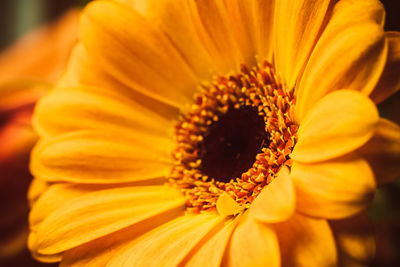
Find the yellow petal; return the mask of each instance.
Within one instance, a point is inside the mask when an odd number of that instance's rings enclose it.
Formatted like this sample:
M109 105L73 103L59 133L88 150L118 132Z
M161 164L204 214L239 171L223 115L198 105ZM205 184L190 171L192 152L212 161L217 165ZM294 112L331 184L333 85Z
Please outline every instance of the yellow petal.
M256 56L259 60L267 60L272 63L274 40L274 35L270 33L273 33L274 14L275 0L266 1L258 0L254 0L251 2L253 8L250 16L253 20L254 29L253 30L253 39L255 43L255 50Z
M125 4L133 8L141 14L145 16L148 10L149 2L152 0L145 0L147 1L139 0L115 0L117 1Z
M239 69L241 63L248 63L248 58L252 56L248 52L240 49L239 43L237 43L234 34L231 29L229 23L229 19L227 11L222 0L208 0L204 1L188 1L187 3L189 12L193 26L203 46L212 59L217 68L219 74L223 75L231 71Z
M238 46L245 60L241 63L246 63L254 66L256 57L260 61L267 60L272 63L273 34L270 33L273 31L273 16L275 1L267 1L253 0L245 1L237 0L231 1L223 0L224 8L226 11L228 19L229 27Z
M304 162L315 162L334 158L343 155L356 149L366 143L372 136L377 126L378 120L378 112L375 106L371 100L359 92L350 90L340 90L329 94L320 100L310 111L308 115L300 125L298 132L298 141L290 157L297 161Z
M216 204L217 210L220 216L236 215L237 214L242 210L240 205L225 192L223 192L219 197Z
M124 251L131 246L135 239L159 226L168 222L178 217L181 217L183 212L183 207L172 210L168 210L167 212L161 213L152 217L120 230L111 234L107 235L66 251L63 255L60 267L102 266L106 266L113 258L118 256Z
M318 219L313 219L296 213L289 221L275 225L276 232L278 236L281 252L282 266L305 266L309 267L316 266L337 266L337 254L334 237L327 221Z
M135 240L129 245L127 245L125 251L122 251L112 259L108 266L112 267L117 266L119 267L144 266L151 266L156 263L160 266L177 266L198 242L223 220L222 216L207 214L200 214L198 215L184 215L147 233Z
M393 181L400 177L400 126L393 122L381 118L377 127L377 130L372 138L364 146L359 149L359 153L368 160L375 174L378 185L383 185Z
M188 1L182 0L151 0L146 1L148 5L146 16L148 17L164 31L171 39L198 77L205 80L209 80L213 74L218 72L212 58L206 49L202 44L199 34L197 32L193 22Z
M257 197L252 204L250 210L250 216L252 216L258 220L265 222L271 223L283 221L289 218L294 213L295 207L295 195L291 177L290 178L289 170L285 165L279 172L277 176L271 183L267 185Z
M147 21L134 10L116 2L104 1L97 1L89 4L83 12L80 25L80 37L90 56L107 72L119 81L143 94L180 108L192 98L198 82L191 69L171 42L161 30Z
M46 263L53 263L61 261L63 255L61 253L50 255L45 255L37 252L37 232L31 230L28 237L27 246L30 250L32 257L37 260Z
M316 42L322 27L328 11L330 0L313 1L309 0L284 0L282 1L276 1L275 8L274 22L275 46L274 50L277 70L282 73L287 86L293 87L300 72L307 60Z
M245 266L255 266L253 267L262 266L280 266L280 254L278 241L274 230L267 225L259 223L247 214L244 214L233 233L227 252L226 259L227 263L226 266L238 267Z
M34 178L31 183L28 190L28 197L29 203L31 207L46 190L49 186L50 184L44 180L36 178Z
M362 158L354 156L345 157L329 161L311 164L306 164L295 162L292 167L291 175L296 189L297 201L297 209L301 212L316 217L334 219L343 218L356 213L363 209L372 200L375 187L375 182L373 173L367 162Z
M129 102L135 109L139 103L143 110L141 112L147 113L148 110L168 120L175 120L178 116L179 110L165 103L158 101L155 99L144 95L132 88L123 84L114 78L99 66L93 58L89 56L85 48L82 43L78 43L73 50L71 54L67 70L57 84L57 87L64 88L78 88L83 91L92 92L109 97L111 96L123 102Z
M388 56L385 68L379 81L377 85L373 91L370 96L375 103L379 103L395 93L400 89L400 36L400 32L387 32L385 33L388 44Z
M119 134L95 132L91 131L82 131L80 132L75 132L44 141L38 144L32 153L31 166L31 172L40 178L49 181L65 181L81 183L96 183L105 184L140 181L163 177L165 177L169 174L171 167L171 161L170 152L172 148L172 142L166 139L143 135L139 135L128 137Z
M99 186L90 185L64 184L57 184L51 185L40 179L35 178L31 188L35 186L44 186L43 183L46 183L45 188L40 197L34 204L30 212L29 217L29 226L31 231L37 231L44 219L59 208L59 207L64 205L70 201L74 198L79 197L97 190L100 189Z
M98 87L79 87L75 88L69 88L57 89L42 99L37 106L33 119L36 130L41 136L46 137L55 136L72 131L83 130L115 131L125 133L135 131L140 131L144 133L165 136L168 130L172 129L172 122L147 109L136 102L128 98L121 98L118 94L109 93Z
M374 228L370 220L365 212L354 215L354 216L345 219L330 221L330 224L338 246L339 254L339 258L342 266L369 266L374 258L375 252L375 247Z
M360 91L368 96L376 85L385 65L387 54L387 44L381 24L381 20L384 16L384 10L382 4L376 0L357 1L349 0L337 2L334 9L332 17L317 44L308 62L298 87L295 114L297 122L301 123L304 118L317 101L332 91L344 88Z
M238 222L240 217L236 217L235 219L226 222L222 229L218 229L216 233L212 233L209 239L204 241L204 244L200 243L194 248L186 261L182 262L183 265L186 266L196 267L201 266L216 267L221 266L221 262L223 258L226 247L233 231L235 227Z
M119 230L161 213L181 207L184 207L185 200L178 190L165 186L139 187L126 187L104 190L95 192L70 200L47 217L40 226L37 233L38 252L42 254L56 254Z

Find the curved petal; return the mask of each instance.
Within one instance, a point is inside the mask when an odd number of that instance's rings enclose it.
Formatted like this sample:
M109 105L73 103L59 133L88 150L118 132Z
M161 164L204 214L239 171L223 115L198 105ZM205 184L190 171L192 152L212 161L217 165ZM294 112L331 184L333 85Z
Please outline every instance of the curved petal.
M63 253L60 253L49 255L42 254L36 251L37 247L37 233L34 231L30 231L28 238L27 245L31 252L32 257L37 260L41 262L48 263L53 263L61 261L62 257L63 257Z
M225 192L223 192L219 197L216 204L217 211L220 216L224 216L235 215L239 213L239 212L243 210L239 204L231 197Z
M72 184L54 184L56 185L47 186L48 189L45 191L33 206L30 212L29 217L29 226L31 231L37 231L44 219L61 206L75 198L91 192L96 191L96 187L83 187L78 185ZM43 181L40 179L34 179L36 180Z
M185 200L178 190L165 186L140 187L136 186L134 187L127 187L104 190L95 192L73 199L69 201L49 215L42 223L37 232L37 251L42 254L56 254L119 230L161 213L181 207L184 207Z
M139 0L115 0L117 1L126 4L132 8L133 8L141 14L145 16L147 15L149 3L152 0L145 0L147 1Z
M280 266L280 255L278 241L274 230L267 225L259 223L247 214L244 214L236 228L232 236L229 247L226 254L227 266L237 267L252 266L256 267L260 266Z
M286 220L291 217L294 212L295 208L295 196L294 187L289 172L289 170L285 165L279 172L277 176L271 183L266 186L253 202L250 209L249 214L258 220L268 223L273 223L280 222Z
M184 215L151 231L146 233L132 242L128 247L117 256L113 258L109 264L110 267L116 266L120 267L143 266L151 266L155 263L159 263L163 266L177 266L191 250L199 242L223 220L222 216L207 214L200 214L198 215Z
M400 32L385 32L386 38L388 41L388 56L385 68L379 81L377 85L371 94L371 98L376 104L381 102L395 93L400 89L400 36Z
M224 0L224 9L226 9L229 19L229 27L233 34L234 38L240 49L245 56L245 61L243 63L254 65L256 57L260 63L265 59L272 63L273 35L271 33L273 30L273 20L275 0L269 1L252 0L248 1L234 0L235 1Z
M372 223L365 212L354 215L354 216L345 219L330 221L331 228L335 237L339 253L339 259L342 266L369 266L374 258L375 252L375 247L374 228Z
M180 52L187 63L199 78L207 80L214 74L218 72L211 56L203 45L199 36L193 23L188 1L184 0L148 0L145 14L152 22L162 29Z
M49 137L80 130L89 130L112 131L124 133L143 132L141 133L163 136L167 135L167 131L172 129L172 122L145 108L140 104L132 100L118 96L120 95L104 90L99 87L77 87L75 88L69 88L57 89L40 100L36 108L33 120L36 131L43 137Z
M359 1L345 0L337 3L334 8L332 17L316 46L305 69L298 87L295 111L296 121L301 123L304 118L317 101L332 91L344 88L361 91L363 94L369 95L378 82L386 62L387 54L387 44L382 27L381 21L384 16L384 10L382 4L376 0Z
M83 131L64 135L44 141L38 144L32 152L31 163L31 171L35 176L48 181L64 181L80 183L94 183L107 184L150 180L155 178L166 177L170 172L172 160L169 154L174 144L167 139L137 134L132 137L128 137L120 135Z
M343 218L356 213L365 208L368 202L372 200L375 187L375 182L373 173L367 162L363 159L358 157L348 157L350 156L329 161L311 164L305 164L297 162L293 163L291 175L296 189L297 201L297 209L301 212L314 217L334 219Z
M179 108L183 107L191 99L199 80L174 46L161 30L147 21L134 10L116 2L104 1L96 1L89 4L82 14L80 26L80 37L90 56L105 70L122 83L144 94ZM128 30L125 25L129 25Z
M276 69L282 73L287 86L293 87L300 72L307 60L316 42L321 30L329 8L330 0L322 0L318 1L306 0L285 0L281 1L276 1L275 7L274 22L275 45L274 50L276 65Z
M229 241L233 231L239 220L239 216L236 219L227 221L222 229L218 229L216 233L213 233L209 239L204 241L204 244L200 243L192 251L187 260L183 261L181 265L196 267L201 266L216 267L221 266L226 247Z
M142 112L147 113L149 110L159 116L168 120L175 120L178 116L179 110L176 108L163 102L142 94L133 88L123 84L99 66L95 59L89 56L85 48L82 43L78 43L72 51L68 65L65 73L57 84L57 87L66 88L78 88L83 91L87 91L106 96L116 98L124 103L127 102L135 108L138 105L142 106Z
M310 111L308 115L300 125L298 132L298 141L290 157L297 161L309 163L331 159L353 151L367 142L372 136L376 129L379 117L376 107L370 99L359 92L351 90L340 90L329 94L320 100Z
M29 203L30 207L34 206L33 205L39 198L47 189L50 185L51 184L46 181L38 178L34 178L31 183L28 190L28 196L27 196Z
M222 0L205 0L203 1L186 1L193 26L203 46L213 61L220 75L224 75L231 71L238 70L241 63L253 63L249 59L252 55L247 48L241 49L240 45L235 38L234 33L229 24L229 16Z
M71 249L63 253L62 261L59 267L75 267L98 266L106 266L115 257L119 255L128 248L129 248L134 240L146 233L178 217L181 217L183 212L184 207L181 208L170 210L166 212L158 214L152 217L125 228L89 242L77 247Z
M387 183L392 182L400 177L400 126L393 122L381 118L377 127L377 129L373 137L364 146L359 149L359 153L368 160L375 174L378 185L383 185Z
M276 224L275 227L278 238L281 251L282 266L305 266L309 267L316 266L337 266L337 254L334 237L327 221L323 220L310 218L299 214L296 214L287 222Z

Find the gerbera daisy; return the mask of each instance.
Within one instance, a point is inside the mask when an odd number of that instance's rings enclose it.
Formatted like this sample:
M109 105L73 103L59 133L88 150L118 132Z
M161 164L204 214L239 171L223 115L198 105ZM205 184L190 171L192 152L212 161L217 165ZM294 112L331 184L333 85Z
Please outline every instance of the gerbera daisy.
M35 257L42 261L53 262L60 261L63 266L174 266L178 265L199 266L326 266L368 262L374 254L374 242L364 209L378 184L389 181L398 176L399 168L395 163L399 157L399 126L379 117L375 104L399 89L399 78L390 74L399 70L398 57L400 34L383 32L384 9L378 0L303 1L208 1L164 0L160 1L96 1L86 7L80 22L80 41L71 58L67 72L54 91L40 102L35 112L35 127L42 138L32 153L31 169L36 179L31 186L30 199L34 204L30 216L31 232L29 246Z

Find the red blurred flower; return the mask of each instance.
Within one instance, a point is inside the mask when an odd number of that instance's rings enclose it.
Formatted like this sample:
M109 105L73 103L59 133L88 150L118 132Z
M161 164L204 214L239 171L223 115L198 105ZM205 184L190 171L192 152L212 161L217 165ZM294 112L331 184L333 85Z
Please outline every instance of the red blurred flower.
M67 62L68 55L77 38L78 10L71 10L55 22L41 27L25 36L12 46L0 54L0 199L0 264L13 265L17 264L24 266L32 264L37 265L27 257L21 257L21 255L28 256L26 249L26 239L28 231L27 219L28 205L26 198L27 191L31 178L28 168L30 151L37 138L31 126L31 118L35 104L39 98L48 91L52 83L60 77Z

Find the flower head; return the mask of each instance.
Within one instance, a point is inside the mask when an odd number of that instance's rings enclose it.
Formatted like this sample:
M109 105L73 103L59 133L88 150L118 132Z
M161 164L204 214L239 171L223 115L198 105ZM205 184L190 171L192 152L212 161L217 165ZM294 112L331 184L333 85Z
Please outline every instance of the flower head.
M363 211L378 184L385 181L387 165L399 172L391 160L376 160L378 153L395 160L399 157L399 126L380 118L373 100L383 99L399 89L399 81L387 74L398 65L395 53L400 41L399 33L386 34L383 30L384 9L378 1L290 1L148 1L138 10L135 1L97 1L87 6L81 18L80 41L71 58L68 71L53 92L40 102L35 112L35 126L42 138L32 153L31 169L36 179L31 189L38 192L30 217L31 231L29 246L37 259L71 265L149 266L155 263L162 266L189 265L275 266L280 265L330 266L339 263L366 263L374 253L374 243ZM395 79L388 87L387 77Z

